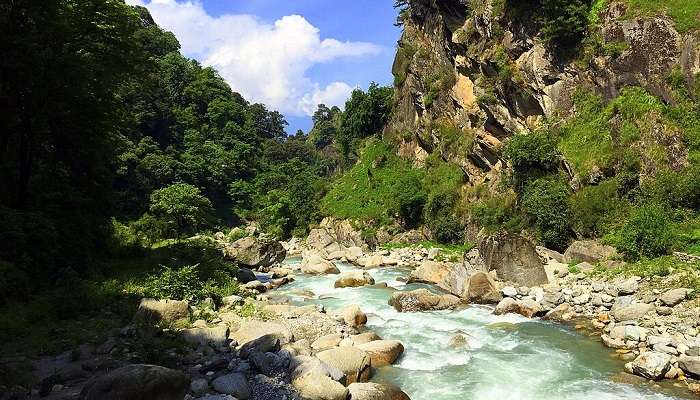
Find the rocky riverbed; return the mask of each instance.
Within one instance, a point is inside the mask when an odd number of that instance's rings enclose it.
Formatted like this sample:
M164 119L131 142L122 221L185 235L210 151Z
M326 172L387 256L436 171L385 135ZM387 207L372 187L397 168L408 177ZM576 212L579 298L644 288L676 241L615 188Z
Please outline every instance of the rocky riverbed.
M699 306L691 291L680 286L660 291L647 280L635 276L607 279L588 273L596 265L619 264L612 249L593 242L577 242L564 254L533 246L526 238L503 234L485 238L479 245L460 257L438 249L413 246L373 251L349 225L335 224L319 227L304 242L297 239L281 244L247 238L225 248L225 254L245 265L238 274L250 298L230 296L218 308L210 301L191 306L184 302L143 299L132 324L121 329L99 347L85 346L55 358L39 360L36 365L41 384L32 390L31 398L68 399L325 399L404 399L511 398L515 399L582 398L668 399L687 397L699 392L700 363ZM176 337L186 343L185 348L167 350L178 362L170 368L129 363L138 336L154 324L162 327L146 334ZM185 329L178 328L175 322L184 318L195 321Z

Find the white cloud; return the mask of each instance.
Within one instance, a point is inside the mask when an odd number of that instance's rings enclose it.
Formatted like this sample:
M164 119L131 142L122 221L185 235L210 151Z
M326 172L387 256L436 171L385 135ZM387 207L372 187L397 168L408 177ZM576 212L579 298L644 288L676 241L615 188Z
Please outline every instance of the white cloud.
M232 15L210 16L198 1L178 2L174 0L127 0L127 3L146 6L160 26L175 33L181 44L184 53L201 61L204 65L214 67L231 86L249 100L266 104L270 108L291 115L312 115L318 103L342 106L353 87L345 82L333 82L323 88L308 75L308 71L314 64L330 62L342 57L359 57L376 54L382 50L378 45L365 42L343 42L330 38L322 39L318 29L301 16L297 15L284 16L270 25L251 15Z

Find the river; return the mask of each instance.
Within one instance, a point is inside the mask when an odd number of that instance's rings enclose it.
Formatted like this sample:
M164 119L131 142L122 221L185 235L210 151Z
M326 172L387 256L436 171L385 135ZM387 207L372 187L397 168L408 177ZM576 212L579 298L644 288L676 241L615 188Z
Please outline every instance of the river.
M348 304L358 304L368 317L367 327L386 339L400 340L405 348L405 352L395 365L378 369L371 381L389 382L399 386L414 400L507 400L586 399L605 400L609 399L654 400L687 398L684 392L667 384L653 389L648 385L634 385L615 382L613 377L623 371L623 362L615 357L613 352L570 327L515 315L495 316L488 306L471 306L463 310L414 313L399 313L386 303L393 290L373 287L345 288L337 289L333 287L338 275L309 276L299 274L296 281L276 291L287 296L297 303L319 302L332 311ZM407 284L396 279L408 275L408 270L397 268L383 268L368 271L378 283L383 281L396 290L411 290L421 287L434 289L427 285ZM456 334L461 334L468 339L468 346L457 348L449 342ZM310 290L316 295L312 300L296 294L301 290ZM346 263L335 263L342 272L356 268ZM293 258L284 262L289 264L300 262Z

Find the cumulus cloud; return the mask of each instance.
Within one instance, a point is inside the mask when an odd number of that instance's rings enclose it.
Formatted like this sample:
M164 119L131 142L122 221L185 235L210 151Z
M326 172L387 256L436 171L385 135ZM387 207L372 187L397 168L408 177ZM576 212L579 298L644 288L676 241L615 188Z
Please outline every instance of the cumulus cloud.
M344 57L361 57L376 54L382 50L378 45L365 42L345 42L330 38L321 38L320 31L300 15L285 16L271 24L267 23L252 15L230 15L210 16L200 2L168 0L127 0L128 4L146 6L160 26L175 33L180 42L184 53L201 61L203 65L215 67L230 86L251 101L264 103L269 107L290 115L312 115L318 103L341 106L353 88L346 82L332 82L323 88L306 73L315 64L331 62Z

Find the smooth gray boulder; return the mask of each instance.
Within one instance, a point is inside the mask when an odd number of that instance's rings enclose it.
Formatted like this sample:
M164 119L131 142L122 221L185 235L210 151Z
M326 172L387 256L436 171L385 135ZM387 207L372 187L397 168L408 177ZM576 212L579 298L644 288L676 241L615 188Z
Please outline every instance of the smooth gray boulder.
M544 265L536 250L535 245L529 240L517 234L500 233L488 236L479 243L478 249L488 271L495 270L499 279L512 282L518 285L531 287L546 284L548 280Z
M241 373L230 373L217 378L212 381L212 387L218 392L224 394L229 394L235 396L237 399L244 400L251 398L251 392L245 376Z
M348 386L351 398L351 400L410 400L409 396L398 387L393 385L367 382L368 383L353 383Z
M662 379L671 367L671 356L667 354L653 351L649 351L640 354L636 359L625 366L628 371L636 375L638 375L648 379L655 380Z

